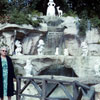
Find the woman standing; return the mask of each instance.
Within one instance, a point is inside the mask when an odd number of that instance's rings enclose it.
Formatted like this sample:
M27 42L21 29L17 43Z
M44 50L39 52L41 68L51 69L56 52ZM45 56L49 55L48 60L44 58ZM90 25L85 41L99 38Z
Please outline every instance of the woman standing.
M13 80L15 77L14 70L11 58L8 56L7 55L7 48L6 47L2 47L0 51L1 55L0 56L0 99L3 100L4 100L4 96L8 96L8 100L11 100L11 96L13 96L14 92L14 87Z

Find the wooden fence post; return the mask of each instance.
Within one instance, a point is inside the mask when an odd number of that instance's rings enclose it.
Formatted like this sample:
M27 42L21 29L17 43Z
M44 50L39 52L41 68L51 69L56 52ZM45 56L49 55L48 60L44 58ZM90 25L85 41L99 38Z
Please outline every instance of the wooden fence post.
M21 96L20 96L21 84L21 80L20 76L17 76L17 85L16 90L17 88L16 95L16 100L20 100Z
M41 100L46 100L46 80L43 80L42 85L42 95Z

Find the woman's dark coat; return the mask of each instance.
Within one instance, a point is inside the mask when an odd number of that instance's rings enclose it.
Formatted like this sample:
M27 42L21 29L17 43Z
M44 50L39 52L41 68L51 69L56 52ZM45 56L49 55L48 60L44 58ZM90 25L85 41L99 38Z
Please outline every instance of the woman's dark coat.
M13 78L15 78L14 69L11 58L7 56L6 55L8 66L8 85L7 96L13 96L14 90ZM3 95L3 82L2 73L2 69L1 56L0 58L0 96L2 99Z

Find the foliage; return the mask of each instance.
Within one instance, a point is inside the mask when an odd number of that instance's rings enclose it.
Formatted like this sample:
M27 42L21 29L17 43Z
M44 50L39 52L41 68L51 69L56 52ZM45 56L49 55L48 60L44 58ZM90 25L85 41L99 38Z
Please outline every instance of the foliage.
M79 26L79 33L78 31L79 36L85 36L86 34L87 24L87 20L86 19L82 19L78 22L80 23Z
M8 9L8 0L0 0L0 16L6 14Z
M98 44L100 44L100 40L99 39Z
M37 3L41 0L16 0L18 1L14 0L11 2L11 6L10 10L12 10L12 8L15 8L19 11L21 11L25 13L30 13L34 10L35 10Z
M36 9L37 3L41 0L11 0L11 2L8 2L8 0L0 0L0 15L3 15L11 13L13 9L15 9L24 13L30 13L34 10Z
M79 23L79 33L78 31L79 36L85 36L86 34L87 27L87 23L88 17L87 12L88 11L84 10L80 13L79 18L80 18Z
M32 18L29 18L28 14L30 14L34 17L35 15L36 17L41 15L42 14L38 11L40 11L44 12L44 9L40 9L45 5L45 9L47 9L47 5L48 1L46 0L41 1L43 0L11 0L13 1L9 3L8 0L0 0L0 23L8 22L18 24L31 24L36 27L40 24L38 23L41 22L39 19L35 20L32 20ZM83 19L81 20L80 21L79 30L79 34L82 35L84 34L85 36L86 27L87 29L86 23L87 25L87 19L90 19L90 21L92 25L92 27L100 27L100 12L99 14L100 8L100 0L94 0L96 1L92 0L54 0L54 1L56 4L56 6L60 6L60 7L63 11L64 12L65 12L63 16L65 17L67 16L71 16L76 17L74 16L79 16L80 19Z
M19 10L14 9L11 15L10 16L10 22L9 20L10 23L19 24L19 25L22 24L28 24L27 19L27 15L24 14L24 13L17 11Z
M30 15L17 11L19 10L14 9L12 14L8 16L10 16L10 18L9 23L20 24L18 25L25 24L30 24L35 27L38 27L40 22L42 21L40 19L34 20L32 20L33 16L28 16ZM39 12L38 11L38 13L39 13Z
M37 5L40 0L31 0L29 7L31 11L35 10Z
M6 15L4 16L0 16L0 23L4 23L9 22L10 18L10 17Z
M2 16L0 16L0 23L4 23L7 22L21 25L22 24L30 24L34 26L35 27L39 26L39 22L41 22L40 19L35 20L34 22L31 17L30 19L28 15L31 14L33 18L35 16L40 16L41 13L37 11L39 10L35 10L37 3L41 0L29 0L29 2L24 2L28 0L16 0L18 1L14 0L12 2L8 3L8 0L0 0L0 7L2 7L0 11L1 12L0 14L2 14Z
M87 10L82 10L84 11L80 12L79 18L86 19L88 19L88 14Z
M94 0L96 1L92 0L54 0L54 1L56 4L56 6L60 6L62 10L66 13L69 13L70 12L71 14L70 9L73 11L77 11L74 13L78 13L76 14L81 15L81 12L85 10L87 11L87 16L91 17L90 18L94 16L94 15L98 15L96 16L100 17L100 12L99 14L100 8L100 0ZM12 2L10 3L8 3L8 0L0 0L0 14L4 14L9 13L8 8L11 12L13 8L15 8L19 11L21 11L25 13L31 13L32 11L38 9L36 10L41 10L43 13L44 9L39 9L39 7L41 8L44 7L44 3L45 4L45 8L46 10L47 6L48 1L46 0L41 1L43 0L12 0ZM38 7L36 6L40 6Z
M33 10L31 13L32 16L39 16L43 13L41 13L37 10Z
M92 24L92 27L98 28L99 27L100 29L100 18L97 17L99 16L96 16L90 19Z
M76 17L77 16L76 11L70 10L68 12L63 14L64 17L71 16Z
M29 23L30 24L34 27L38 27L39 25L40 22L41 24L42 20L41 19L33 20L32 21L32 17L28 17L30 18L27 18L27 20Z
M32 26L37 27L38 27L40 22L42 21L40 20L34 20L36 21L32 21Z
M79 16L80 14L83 10L87 10L88 13L87 13L89 17L94 17L92 16L96 15L100 17L100 12L99 14L100 10L100 0L70 0L70 1L72 5L72 9L78 12L77 13Z

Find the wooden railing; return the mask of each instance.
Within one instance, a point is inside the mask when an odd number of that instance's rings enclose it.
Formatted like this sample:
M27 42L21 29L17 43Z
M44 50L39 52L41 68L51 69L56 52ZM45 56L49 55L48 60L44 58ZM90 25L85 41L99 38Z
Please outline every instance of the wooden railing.
M63 81L52 79L35 78L29 77L24 77L18 76L17 79L17 89L16 96L16 100L21 100L22 95L23 96L27 96L30 97L39 98L41 100L96 100L94 99L94 95L95 93L94 88L90 87L87 85L85 85L77 81L71 82L66 81L68 80ZM50 96L58 86L61 88L64 93L65 93L66 97L62 98L64 97L56 97L58 98L52 97ZM36 95L25 94L25 92L24 94L25 89L31 84L35 87L38 92L38 94ZM68 86L72 86L73 91L71 94L67 87ZM22 88L21 83L23 79L25 82L25 84ZM50 85L51 88L47 89Z

